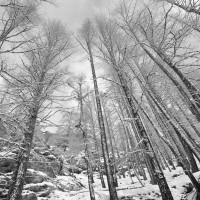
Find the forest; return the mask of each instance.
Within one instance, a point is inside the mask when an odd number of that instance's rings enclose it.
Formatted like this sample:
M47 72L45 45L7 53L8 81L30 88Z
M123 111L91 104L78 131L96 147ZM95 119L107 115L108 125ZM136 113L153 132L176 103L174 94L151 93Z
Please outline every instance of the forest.
M51 7L56 7L59 0L0 0L0 200L7 200L190 200L200 200L200 66L200 0L122 0L114 1L108 11L98 13L91 17L86 18L77 30L72 30L59 20L44 18L43 9ZM71 67L74 62L78 62L78 69L72 72ZM83 68L87 65L91 68L89 72Z

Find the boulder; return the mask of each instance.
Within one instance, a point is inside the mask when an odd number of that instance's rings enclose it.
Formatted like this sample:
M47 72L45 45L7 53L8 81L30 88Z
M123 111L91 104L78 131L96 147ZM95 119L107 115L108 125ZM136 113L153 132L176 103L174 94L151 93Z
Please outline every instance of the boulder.
M37 200L37 197L35 193L33 192L24 190L22 194L22 200Z
M66 165L68 166L64 166L64 170L69 172L72 173L80 174L82 171L83 170L75 166Z
M57 160L57 158L53 155L49 155L45 157L47 157L47 159L52 160Z
M15 153L11 153L10 151L10 153L6 152L0 152L0 171L1 173L5 173L12 172L16 165L16 160L15 160L17 155Z
M27 184L32 183L41 183L49 178L48 177L46 174L45 174L39 171L36 171L32 169L28 169L26 173L25 179L25 183Z
M47 157L43 155L38 154L36 155L31 155L30 160L28 166L28 168L34 169L35 170L40 171L44 173L50 177L55 178L58 173L59 175L60 169L60 161L59 163L58 159L54 160L51 160L47 158Z
M83 170L87 170L87 165L85 161L85 159L81 158L79 159L78 159L75 165L76 167L82 169Z
M58 176L55 181L56 181L56 184L59 190L64 191L78 191L84 188L86 187L77 179L72 178L74 177L67 176L69 177L63 176Z
M32 184L28 184L24 186L24 190L28 190L33 192L37 194L35 195L38 197L45 197L49 195L52 191L56 189L56 186L53 184L49 182L42 182L44 183Z

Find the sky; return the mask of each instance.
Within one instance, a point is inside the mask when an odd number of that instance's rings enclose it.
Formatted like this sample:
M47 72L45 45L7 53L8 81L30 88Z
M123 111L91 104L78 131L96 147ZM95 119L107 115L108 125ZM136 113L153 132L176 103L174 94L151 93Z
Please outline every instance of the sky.
M82 22L83 24L84 19L92 17L96 14L100 12L104 12L109 9L113 3L112 2L114 1L110 0L55 0L56 4L56 6L48 5L43 5L43 10L46 17L53 19L58 19L62 21L64 25L68 27L73 31L74 31L81 27Z
M87 18L92 18L95 14L100 13L108 12L111 7L112 9L113 1L115 0L53 0L55 1L55 5L47 4L43 4L42 6L41 15L46 19L53 19L60 20L65 27L71 31L76 33L82 25L83 21ZM91 73L89 63L80 61L80 57L75 57L70 64L70 71L76 73L84 73L87 75Z
M113 4L113 0L55 0L56 4L55 6L53 5L47 4L43 4L41 10L41 15L46 19L53 19L60 20L65 27L71 31L76 33L81 26L83 22L86 18L91 18L96 14L100 13L109 12L109 10ZM91 84L92 78L92 76L89 62L87 61L83 61L80 56L73 56L73 57L68 64L69 64L69 71L77 75L82 73L86 75ZM61 119L61 114L57 113L50 119L56 124L58 124ZM52 127L45 129L51 132L55 132L56 128ZM99 74L103 71L97 65L97 74Z

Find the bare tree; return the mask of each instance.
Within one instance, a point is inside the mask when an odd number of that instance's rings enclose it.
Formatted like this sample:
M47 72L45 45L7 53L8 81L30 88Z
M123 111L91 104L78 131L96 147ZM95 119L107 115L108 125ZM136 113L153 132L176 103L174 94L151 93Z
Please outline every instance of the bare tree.
M107 63L114 69L120 84L127 103L128 103L130 110L131 118L135 119L134 120L134 130L136 137L138 141L143 140L143 142L140 146L146 151L152 151L154 156L147 156L148 162L152 170L156 177L156 180L159 186L163 199L173 199L173 197L170 190L163 173L159 163L153 147L149 136L147 132L139 114L137 111L135 104L132 97L132 93L130 89L129 83L125 77L125 71L124 64L125 66L124 58L124 54L126 54L126 38L123 37L122 33L116 24L115 24L110 20L101 17L97 19L98 35L99 42L97 47L100 53L102 60Z
M179 22L170 20L168 21L168 16L171 9L166 12L164 18L160 20L160 22L154 29L151 25L155 23L153 15L151 12L150 8L147 7L147 12L150 13L149 15L145 13L146 10L139 12L138 17L136 17L136 10L130 9L127 10L127 6L124 2L119 8L117 12L120 14L122 21L122 25L119 26L133 39L138 43L143 50L149 57L163 72L172 82L176 87L179 91L182 96L183 100L187 103L188 107L197 119L200 120L200 114L198 105L199 99L199 91L197 87L181 72L177 65L183 61L187 62L186 60L191 58L197 59L195 55L197 53L198 58L198 52L192 51L192 52L187 49L184 52L178 53L179 49L183 49L181 45L183 40L187 34L187 27L180 28L173 31L171 30L177 28L177 24L180 25ZM171 70L166 69L166 66L173 70L180 79L181 80L177 80L170 71ZM157 42L154 37L155 35L159 35ZM146 31L148 26L150 30ZM128 7L132 7L131 3ZM182 82L183 83L185 87L182 86ZM144 35L144 37L140 36ZM186 91L185 86L187 89Z
M94 35L94 29L90 21L88 19L83 26L80 35L81 40L77 39L79 43L85 52L86 54L87 52L88 60L90 61L93 79L95 94L97 110L99 126L100 130L101 140L102 150L104 159L104 163L106 171L107 177L108 185L110 196L110 200L118 200L117 193L114 183L114 180L110 164L108 148L107 143L105 127L103 117L102 108L99 96L99 91L98 87L96 74L95 69L93 52L92 47Z
M0 8L1 14L0 16L1 20L0 25L1 29L0 34L0 54L7 53L16 53L21 51L20 48L21 47L26 44L30 39L31 41L31 37L28 36L28 32L38 25L39 19L37 11L40 4L39 1L35 1L29 0L31 1L15 0L10 0L5 3L5 1L1 1L0 4Z
M85 148L85 156L84 158L87 164L88 186L89 184L90 198L91 200L95 200L95 196L93 182L93 175L91 163L89 145L89 139L86 125L85 124L84 102L84 101L87 96L88 96L89 92L85 92L84 89L85 82L85 78L84 76L80 76L76 78L76 77L73 78L73 83L69 82L68 81L68 85L72 88L74 93L75 93L75 97L78 102L80 110L80 116L78 122L78 123L75 127L81 130L83 137ZM74 78L75 79L77 80L74 81Z
M26 48L32 51L26 51L22 60L22 64L18 67L16 71L11 74L7 71L5 76L3 76L10 86L10 94L16 102L16 108L23 110L24 122L21 126L23 127L23 133L24 137L17 160L17 165L13 173L12 180L11 182L7 199L11 200L20 200L24 182L24 178L28 163L36 124L36 120L40 112L44 111L48 107L44 104L47 100L52 101L51 97L54 91L61 85L62 85L66 74L65 69L60 67L60 63L71 55L71 49L72 47L69 35L59 22L50 22L44 25L43 31L38 38L34 40L34 43L28 44Z

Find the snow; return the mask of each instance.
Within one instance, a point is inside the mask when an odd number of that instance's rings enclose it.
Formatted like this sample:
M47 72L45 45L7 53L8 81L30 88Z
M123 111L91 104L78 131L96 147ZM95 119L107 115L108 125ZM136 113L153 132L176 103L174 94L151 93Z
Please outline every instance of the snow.
M136 177L132 177L135 184L131 184L130 178L128 176L125 178L118 179L119 188L118 186L117 191L119 199L122 199L126 197L130 197L134 200L160 200L162 199L159 191L159 187L156 185L149 184L149 180L142 181L146 187L142 187ZM167 169L164 172L166 178L173 196L175 200L180 200L184 195L186 190L185 186L187 186L190 182L189 178L184 174L182 168L178 167L170 173ZM77 174L75 180L82 183L86 187L78 191L61 192L56 190L52 193L48 199L53 200L62 200L66 199L71 200L89 200L90 198L88 187L87 175L83 174ZM100 180L97 173L95 173L94 176L95 181L94 186L96 200L109 200L109 193L107 188L102 188ZM57 178L64 184L74 182L74 178L66 176L61 176ZM200 172L194 173L194 175L198 180L200 176ZM106 178L104 175L104 179L106 183ZM191 194L186 196L195 195L191 193Z
M37 174L46 178L48 178L48 177L44 172L33 170L35 169L27 169L27 171L31 172L33 174Z

